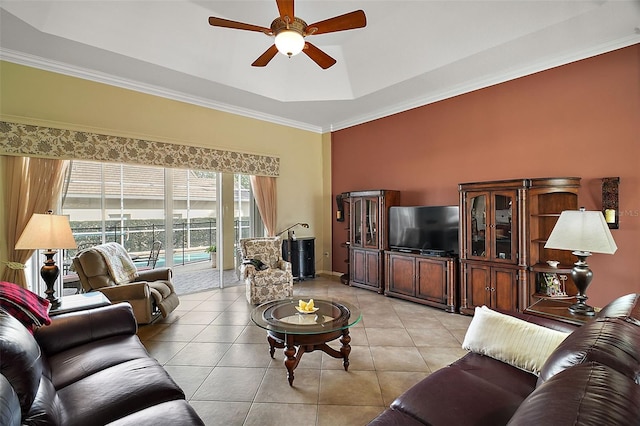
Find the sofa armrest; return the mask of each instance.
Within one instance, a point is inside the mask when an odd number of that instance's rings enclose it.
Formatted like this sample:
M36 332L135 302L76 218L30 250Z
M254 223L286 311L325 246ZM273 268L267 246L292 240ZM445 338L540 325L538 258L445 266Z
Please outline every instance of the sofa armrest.
M168 267L159 268L146 270L138 270L138 277L135 282L141 281L145 281L149 282L152 281L157 281L161 280L170 281L172 277L172 269Z
M93 341L117 335L134 335L137 331L137 324L130 304L125 302L112 305L54 316L50 325L38 328L35 333L35 337L43 352L49 356L70 348Z
M150 296L150 292L148 284L145 280L135 282L113 286L103 287L97 290L101 292L112 302L117 302L141 299L148 299Z

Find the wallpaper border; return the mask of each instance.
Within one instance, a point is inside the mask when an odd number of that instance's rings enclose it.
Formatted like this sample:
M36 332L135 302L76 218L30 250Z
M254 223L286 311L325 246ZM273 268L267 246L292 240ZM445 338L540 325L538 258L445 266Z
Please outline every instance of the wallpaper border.
M148 140L41 126L0 121L0 154L5 155L50 157L65 159L137 164L175 168L183 168L231 173L266 176L278 176L280 161L278 157L251 154L200 147L189 146Z

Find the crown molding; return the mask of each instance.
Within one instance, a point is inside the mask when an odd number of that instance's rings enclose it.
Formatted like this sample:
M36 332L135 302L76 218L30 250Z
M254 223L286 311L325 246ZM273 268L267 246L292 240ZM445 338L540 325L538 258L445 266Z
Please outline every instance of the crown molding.
M0 60L69 76L83 79L160 97L233 114L285 126L322 134L321 127L281 117L210 100L176 91L169 90L164 88L118 77L58 62L12 50L0 48Z

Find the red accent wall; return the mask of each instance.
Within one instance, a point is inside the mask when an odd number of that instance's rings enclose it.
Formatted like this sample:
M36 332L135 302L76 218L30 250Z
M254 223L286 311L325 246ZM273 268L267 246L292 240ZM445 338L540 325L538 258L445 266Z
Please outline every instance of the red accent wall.
M583 178L578 203L590 210L601 210L601 177L620 176L620 229L611 231L619 250L613 255L595 254L588 260L595 277L588 291L590 305L603 306L616 296L640 291L640 275L637 264L640 259L640 43L632 46L431 104L332 133L332 196L342 192L371 189L390 189L401 190L401 205L453 205L458 203L457 183L520 178L575 176ZM339 245L346 237L345 224L335 221L336 206L334 202L333 247L333 267L335 271L346 272L346 250Z

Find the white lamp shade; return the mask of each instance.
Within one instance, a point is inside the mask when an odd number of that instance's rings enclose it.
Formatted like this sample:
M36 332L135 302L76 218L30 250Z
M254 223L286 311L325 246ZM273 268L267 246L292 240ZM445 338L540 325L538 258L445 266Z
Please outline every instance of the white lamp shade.
M275 40L275 44L279 52L285 55L290 56L294 56L298 54L303 50L305 43L303 36L299 33L295 31L289 30L284 30L276 35Z
M544 247L546 248L610 254L616 253L617 246L613 238L603 215L601 211L593 211L576 210L562 212Z
M77 247L70 226L68 216L47 214L33 214L16 244L15 249L21 250L26 249L72 249Z

